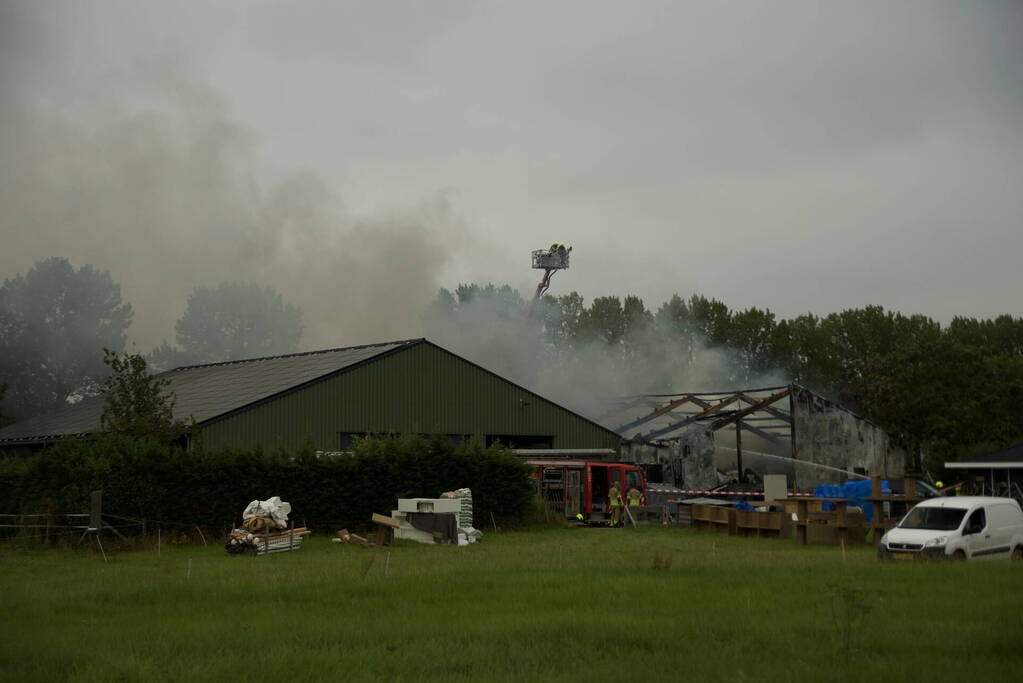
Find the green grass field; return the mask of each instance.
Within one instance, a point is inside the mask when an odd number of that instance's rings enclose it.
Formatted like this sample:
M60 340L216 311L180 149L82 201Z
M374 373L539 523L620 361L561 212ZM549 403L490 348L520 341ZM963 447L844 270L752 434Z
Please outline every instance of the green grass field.
M11 542L0 544L2 619L0 678L21 681L222 681L243 680L560 681L1011 680L1023 666L1023 566L1008 562L964 564L878 564L871 550L813 546L801 548L789 541L731 538L679 529L653 527L621 530L568 528L488 534L480 545L461 548L402 543L384 551L337 545L315 536L301 551L257 558L226 556L221 546L183 546L119 553L106 562L89 551L30 550Z

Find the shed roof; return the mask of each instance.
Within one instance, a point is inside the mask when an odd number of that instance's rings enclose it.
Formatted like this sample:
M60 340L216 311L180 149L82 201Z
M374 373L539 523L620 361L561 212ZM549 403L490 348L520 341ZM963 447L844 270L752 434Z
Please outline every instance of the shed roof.
M174 417L180 419L192 419L200 423L242 408L397 350L421 343L423 338L391 342L177 368L156 376L170 380L169 388L175 395ZM99 430L104 401L102 397L90 397L76 404L65 406L55 411L0 429L0 443L29 443L82 435Z
M1019 443L991 453L959 461L945 463L945 468L956 469L1023 469L1023 443Z

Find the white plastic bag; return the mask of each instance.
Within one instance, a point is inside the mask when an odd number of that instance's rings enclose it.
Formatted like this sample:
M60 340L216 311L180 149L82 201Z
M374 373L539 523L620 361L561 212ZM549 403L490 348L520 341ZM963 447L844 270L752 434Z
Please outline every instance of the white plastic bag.
M249 503L242 515L244 521L254 517L271 517L280 528L286 528L288 516L291 511L291 507L290 503L281 501L280 497L276 496L264 501L255 500Z

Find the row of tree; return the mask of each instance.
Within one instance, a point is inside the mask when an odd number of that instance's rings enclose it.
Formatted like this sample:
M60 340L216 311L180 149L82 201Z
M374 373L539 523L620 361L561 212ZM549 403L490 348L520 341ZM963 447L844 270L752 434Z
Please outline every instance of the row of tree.
M116 353L124 350L133 315L132 305L123 301L120 287L109 273L88 265L76 268L66 259L56 257L38 262L26 273L4 281L0 289L0 425L43 413L61 405L98 392L110 369L104 361L104 348ZM302 309L284 302L280 294L270 288L251 284L225 282L213 288L196 287L188 299L186 310L175 325L176 345L165 341L147 357L152 368L159 370L185 365L297 351L302 331Z
M528 321L522 316L526 304L511 287L464 285L453 291L441 290L431 315L453 329L479 324L482 310L497 320L505 319L535 333L540 362L568 368L575 362L587 364L575 375L592 374L595 348L603 364L618 367L618 393L668 393L739 388L794 381L837 399L884 427L913 454L924 454L932 471L938 463L1023 439L1023 318L1005 315L992 319L957 317L946 326L924 315L907 315L872 306L819 316L808 314L782 320L767 309L732 310L725 303L696 294L685 300L678 295L650 310L639 297L598 296L587 305L579 293L544 297ZM702 372L710 362L715 371Z

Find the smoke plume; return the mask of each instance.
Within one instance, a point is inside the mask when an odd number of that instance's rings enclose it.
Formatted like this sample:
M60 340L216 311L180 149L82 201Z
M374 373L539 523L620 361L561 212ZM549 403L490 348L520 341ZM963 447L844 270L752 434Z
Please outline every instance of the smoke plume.
M49 69L44 36L33 34L31 23L8 6L0 19L0 75L3 84L0 118L0 226L0 279L26 272L34 262L55 255L110 271L137 314L128 335L140 351L173 337L173 326L194 286L214 286L223 281L253 282L274 287L306 313L302 348L321 348L420 335L420 315L438 288L440 272L452 254L451 245L466 246L468 232L445 194L410 203L396 198L396 209L373 217L348 214L339 196L319 176L301 172L274 183L260 182L257 171L257 142L227 109L217 92L169 59L144 60L102 78L69 84L50 82L62 69Z
M649 405L622 412L614 409L629 395L715 391L785 384L783 372L751 372L739 353L731 349L711 346L698 331L686 329L675 335L653 322L628 329L622 338L610 341L599 332L566 338L559 329L560 322L543 301L530 316L528 304L511 287L494 288L490 286L465 292L461 286L454 296L443 291L424 319L424 328L429 339L523 386L611 428L650 411Z

